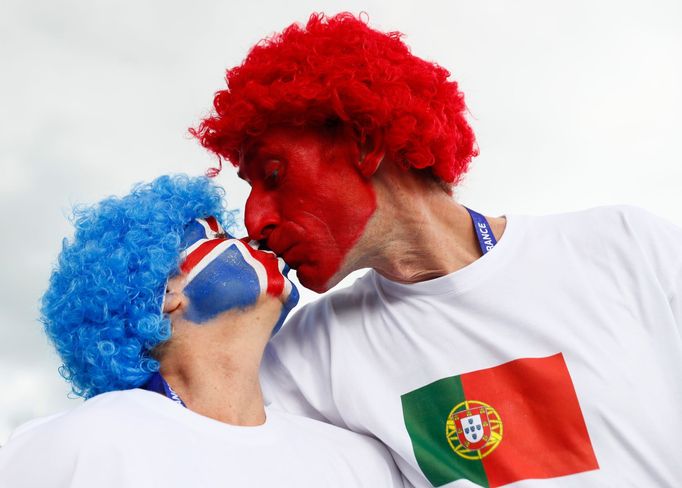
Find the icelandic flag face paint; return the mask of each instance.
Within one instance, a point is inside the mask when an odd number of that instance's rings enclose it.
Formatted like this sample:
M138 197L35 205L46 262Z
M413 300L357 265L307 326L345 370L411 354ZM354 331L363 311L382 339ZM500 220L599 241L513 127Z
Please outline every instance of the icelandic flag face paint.
M299 298L298 289L285 277L289 270L282 260L270 251L258 250L249 243L232 237L224 231L215 217L208 217L204 219L196 219L187 226L181 243L182 253L181 271L187 276L184 291L190 302L185 315L187 319L197 323L202 323L223 312L236 308L246 308L255 304L259 297L266 294L280 298L283 304L282 313L277 324L275 332L279 329L289 311L295 306Z

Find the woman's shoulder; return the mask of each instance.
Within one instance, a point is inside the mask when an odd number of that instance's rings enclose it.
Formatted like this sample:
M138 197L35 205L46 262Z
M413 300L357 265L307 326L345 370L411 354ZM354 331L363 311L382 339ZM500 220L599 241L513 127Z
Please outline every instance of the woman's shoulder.
M29 421L16 428L10 437L6 447L10 446L15 443L35 443L45 445L53 439L59 439L61 444L67 439L77 439L81 442L90 438L97 438L101 436L114 437L121 433L121 426L134 427L130 425L142 420L144 409L139 407L145 403L145 397L156 394L136 389L103 393L87 400L75 408Z
M167 445L167 439L156 440L163 427L163 412L166 405L174 406L173 402L156 393L140 390L127 390L105 393L91 398L71 410L31 421L17 428L8 441L0 450L0 486L47 486L62 487L83 486L75 481L91 480L91 486L130 486L127 476L139 469L141 464L149 461L145 454L160 444Z

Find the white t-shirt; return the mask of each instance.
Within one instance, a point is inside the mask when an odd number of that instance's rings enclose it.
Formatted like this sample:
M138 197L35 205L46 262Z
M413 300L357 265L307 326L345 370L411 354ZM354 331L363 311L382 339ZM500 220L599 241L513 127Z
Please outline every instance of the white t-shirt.
M266 408L266 424L254 427L232 426L195 413L157 393L136 389L107 393L94 397L75 409L49 418L30 422L16 430L7 444L0 449L0 488L90 488L157 487L161 488L214 487L387 487L402 487L401 478L388 452L375 440L320 422Z
M618 206L544 217L509 216L504 234L491 251L463 269L437 279L409 285L389 281L371 270L349 288L331 293L298 311L272 341L266 352L261 375L266 400L286 409L373 436L387 444L404 476L417 487L503 486L515 482L514 487L682 487L682 281L682 229L637 208ZM482 441L479 435L487 432L485 447L466 449Z

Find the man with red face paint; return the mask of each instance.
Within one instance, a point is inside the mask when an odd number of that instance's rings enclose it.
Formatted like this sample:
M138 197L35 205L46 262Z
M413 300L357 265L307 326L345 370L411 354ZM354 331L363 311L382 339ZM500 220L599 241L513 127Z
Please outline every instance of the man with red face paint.
M227 72L228 87L215 95L215 113L194 132L206 147L231 161L252 187L246 208L246 224L251 238L260 240L296 269L302 284L318 292L327 291L354 269L372 268L349 288L330 293L299 311L269 343L261 372L266 398L281 407L379 438L390 449L403 474L414 486L541 486L564 487L609 486L680 486L682 471L670 439L682 434L682 418L677 413L682 397L682 230L640 209L618 206L544 217L515 216L488 218L457 203L451 195L477 149L466 119L463 96L444 68L411 55L398 33L382 34L348 13L329 18L314 14L306 26L294 25L255 46L242 65Z
M349 252L354 247L376 209L376 195L369 179L347 162L358 159L358 150L353 138L335 134L329 129L328 134L315 130L284 127L272 129L251 144L247 143L241 160L240 175L253 186L246 210L246 224L255 239L264 240L269 248L284 258L289 265L297 270L298 277L305 286L318 292L327 290L347 274Z

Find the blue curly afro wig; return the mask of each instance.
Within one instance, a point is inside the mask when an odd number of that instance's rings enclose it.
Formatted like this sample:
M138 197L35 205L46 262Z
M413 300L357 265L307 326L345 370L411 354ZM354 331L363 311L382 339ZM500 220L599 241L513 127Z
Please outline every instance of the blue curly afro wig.
M149 184L138 184L125 197L110 197L92 206L82 206L74 209L75 234L71 240L65 239L56 267L52 273L47 291L42 298L41 318L47 334L63 360L59 373L71 383L74 394L87 398L107 391L129 389L143 385L160 366L151 353L153 348L171 337L170 322L161 312L167 278L178 270L181 237L185 226L194 219L214 215L224 224L231 215L224 207L224 191L205 177L161 176Z

